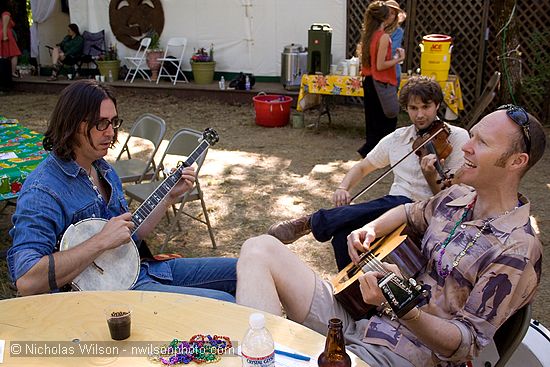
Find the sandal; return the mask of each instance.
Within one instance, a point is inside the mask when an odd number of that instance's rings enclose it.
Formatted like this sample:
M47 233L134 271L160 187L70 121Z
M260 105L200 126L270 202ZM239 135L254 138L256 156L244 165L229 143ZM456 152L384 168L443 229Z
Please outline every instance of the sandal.
M51 77L46 80L48 81L56 81L58 80L57 76L52 75Z
M16 73L12 73L12 77L15 78L21 78L20 74L18 73L20 72L14 72Z

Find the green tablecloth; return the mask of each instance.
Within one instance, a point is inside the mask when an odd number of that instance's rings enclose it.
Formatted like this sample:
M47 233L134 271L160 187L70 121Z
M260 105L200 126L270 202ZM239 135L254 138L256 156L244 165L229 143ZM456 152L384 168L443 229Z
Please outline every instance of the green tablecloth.
M26 177L46 156L47 152L43 150L42 143L43 135L21 126L17 120L4 118L0 115L0 200L12 199L16 198Z

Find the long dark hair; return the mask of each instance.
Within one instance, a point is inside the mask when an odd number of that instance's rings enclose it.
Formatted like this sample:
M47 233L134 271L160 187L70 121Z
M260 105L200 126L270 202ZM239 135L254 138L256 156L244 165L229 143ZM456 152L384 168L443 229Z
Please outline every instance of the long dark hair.
M109 99L117 106L116 99L111 88L105 85L99 83L94 80L80 80L73 83L63 90L50 117L48 127L43 140L43 146L45 150L52 151L59 157L64 160L76 159L74 149L78 143L77 135L81 122L87 122L87 140L92 144L90 130L95 127L94 122L100 118L100 108L101 104L104 100ZM111 142L111 148L117 141L117 129Z
M390 8L382 1L373 1L367 8L364 15L363 30L361 40L361 62L363 66L371 66L370 57L370 44L374 33L387 18L390 14Z

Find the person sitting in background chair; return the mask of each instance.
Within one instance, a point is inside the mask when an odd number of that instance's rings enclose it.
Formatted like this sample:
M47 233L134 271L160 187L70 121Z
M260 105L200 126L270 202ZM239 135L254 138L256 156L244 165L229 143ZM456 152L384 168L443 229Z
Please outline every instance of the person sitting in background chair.
M425 76L416 76L410 78L403 88L399 97L402 108L406 109L412 122L411 126L400 128L386 136L368 153L366 157L351 168L333 194L335 208L319 210L312 214L297 219L280 222L270 227L268 233L284 243L291 243L311 231L317 241L323 242L331 239L338 267L342 269L351 261L348 254L346 238L350 232L371 221L395 206L413 201L424 200L441 191L441 185L437 184L439 177L435 167L436 158L435 154L428 154L420 159L414 155L409 156L399 164L396 164L408 153L412 152L414 142L424 133L431 130L435 123L442 123L437 117L437 111L443 99L442 89L437 82ZM388 195L371 201L350 205L350 190L366 176L377 169L389 166L393 167L394 180ZM463 164L463 158L460 149L468 139L467 131L459 127L448 125L450 133L448 139L452 151L442 164L442 168L452 174Z
M75 65L82 53L84 42L84 40L80 33L78 25L72 23L68 25L68 33L58 45L52 49L52 62L53 66L52 75L48 80L49 81L57 80L57 76L63 65Z

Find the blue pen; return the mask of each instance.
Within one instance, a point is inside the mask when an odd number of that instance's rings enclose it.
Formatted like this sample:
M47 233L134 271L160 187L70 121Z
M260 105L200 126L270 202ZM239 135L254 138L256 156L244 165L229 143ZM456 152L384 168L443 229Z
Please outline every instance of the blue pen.
M312 359L308 356L298 354L275 349L275 354L283 355L284 356L295 359L300 360L306 361L310 361Z

